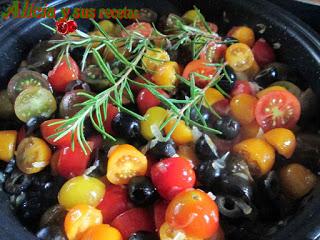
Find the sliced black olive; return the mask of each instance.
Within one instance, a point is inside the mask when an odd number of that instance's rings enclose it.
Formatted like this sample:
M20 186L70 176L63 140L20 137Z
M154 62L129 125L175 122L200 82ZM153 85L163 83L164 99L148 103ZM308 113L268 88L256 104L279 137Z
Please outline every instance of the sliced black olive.
M12 173L9 175L4 184L4 189L7 193L11 194L15 194L17 195L28 188L31 184L33 179L31 178L34 178L30 175L25 174L18 169L14 169Z
M218 83L219 87L223 89L226 93L230 93L234 86L236 81L237 81L237 77L233 69L228 65L226 65L225 68L225 72L223 71L224 74L220 81Z
M214 128L222 133L217 135L217 136L224 139L229 140L231 140L238 136L238 135L240 132L240 123L236 121L236 120L229 116L222 116L221 118L216 120L213 125L213 129Z
M120 112L116 114L111 123L113 131L119 136L125 139L130 140L134 140L141 139L140 130L140 121L135 118L127 113L123 112Z
M239 40L233 37L226 36L223 38L223 42L228 46L232 45L232 44L240 42L238 41Z
M27 88L33 86L37 86L42 87L46 89L51 90L51 88L47 79L41 74L37 72L29 70L25 70L27 71L22 71L14 75L10 80L8 84L8 88L7 89L10 100L13 102L20 93Z
M0 119L8 119L8 120L13 118L14 116L14 108L12 103L10 100L7 90L1 90L0 93Z
M241 198L249 202L252 200L253 193L253 189L252 182L248 179L246 175L237 174L234 174L230 175L226 175L222 176L219 185L221 191L230 195L234 197Z
M67 92L63 97L60 103L59 107L59 111L60 117L64 118L68 118L73 116L82 109L82 106L76 105L84 102L89 99L88 98L82 95L80 95L78 94L82 92L85 93L90 93L82 90L72 90L74 91Z
M199 108L191 108L190 115L191 120L202 124L203 122L204 120L208 126L210 126L213 119L212 113L209 109L204 106L201 106L199 110Z
M28 136L34 132L39 129L40 125L45 121L48 119L46 117L42 117L40 116L38 117L33 117L29 119L26 123L26 136Z
M157 159L166 158L168 158L174 156L176 153L177 146L176 145L171 138L169 141L165 142L157 142L155 146L151 148L148 152L149 153Z
M51 46L52 48L52 44L47 41L40 41L29 53L27 59L27 64L33 68L34 69L40 72L46 73L51 69L53 68L58 52L58 50L47 51Z
M240 156L239 155L231 154L226 160L226 172L229 174L241 173L247 176L249 178L247 179L252 179L247 162Z
M141 22L147 22L151 23L156 22L158 15L156 12L148 8L142 8L141 7L139 16L138 20Z
M211 159L217 159L218 157L217 149L215 145L212 141L209 136L205 135L202 135L196 142L195 147L195 151L200 161L205 161Z
M57 204L47 209L41 217L40 222L40 227L44 227L52 225L62 226L64 221L65 216L67 212L61 205Z
M128 192L129 198L135 205L139 206L143 206L150 205L156 201L157 197L157 192L154 185L153 185L151 180L147 177L143 176L138 176L130 179L130 181L128 185Z
M230 219L243 217L252 213L252 208L245 202L241 199L233 197L227 195L225 196L217 196L216 201L217 204L219 209L219 212L224 216Z
M67 238L62 228L58 226L54 225L51 225L40 229L36 234L37 238L43 240L67 240Z
M141 231L131 234L128 240L159 240L159 238L157 234L149 232L144 231Z
M91 91L90 87L86 82L79 80L73 80L75 81L71 81L66 87L65 92L68 92L74 90L84 90L89 92Z

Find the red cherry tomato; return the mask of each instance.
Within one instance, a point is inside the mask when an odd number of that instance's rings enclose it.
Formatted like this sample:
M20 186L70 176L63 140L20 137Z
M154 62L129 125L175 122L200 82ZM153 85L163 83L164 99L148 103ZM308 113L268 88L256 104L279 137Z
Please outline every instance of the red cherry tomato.
M204 61L214 63L214 62L218 62L224 57L227 47L225 44L217 44L215 41L208 43L207 47L203 48L200 54L200 59Z
M139 111L143 116L149 108L160 105L161 101L156 97L147 89L143 88L144 89L141 89L137 97L137 104ZM160 89L157 90L157 91L164 96L168 98L169 97L167 93L164 91Z
M71 56L69 57L70 67L69 66L65 57L61 60L59 64L54 67L53 70L49 71L48 76L48 80L51 85L55 91L60 92L64 92L66 87L67 86L69 82L79 79L79 75L80 71L78 66Z
M268 43L265 39L261 38L260 37L255 43L252 49L254 56L255 59L259 66L264 66L275 61L275 55L274 50Z
M145 79L149 80L150 81L152 81L152 74L148 73L144 73L146 74L143 74L144 79L140 76L136 77L134 81L138 83L141 83L146 84L146 83ZM141 89L143 89L143 88L137 85L133 84L131 84L131 90L136 94L138 94Z
M195 173L191 162L183 158L179 157L174 157L172 158L167 158L162 160L153 166L151 170L151 178L159 193L164 199L170 200L177 194L185 189L194 187L195 181Z
M114 131L112 130L111 123L116 114L119 112L117 107L109 103L107 106L107 115L105 119L103 108L101 107L100 106L100 111L102 115L102 119L104 127L107 133L112 134L110 135L115 135ZM98 123L97 117L94 114L94 119L95 123Z
M231 95L232 97L237 95L245 93L246 94L250 94L250 95L252 94L252 90L249 82L245 80L237 80L235 83L235 84L231 92Z
M132 208L132 206L129 201L127 191L125 187L120 185L110 185L106 187L106 189L105 194L103 199L97 207L97 209L101 210L101 212L103 216L103 222L106 224L110 224L112 221L114 219L119 215Z
M112 221L111 225L116 228L120 231L124 239L128 239L131 234L140 231L146 231L153 232L155 228L152 220L152 216L146 209L138 208L133 208L123 213L118 216Z
M263 129L265 132L271 129L276 128L286 128L290 129L294 127L299 119L301 112L301 108L299 100L292 94L288 91L272 91L263 96L258 100L255 111L255 116L258 123Z
M167 202L163 200L158 200L154 205L154 218L156 229L156 231L160 231L159 230L161 226L165 221L165 218L166 210L168 206L168 202Z
M193 73L197 73L205 76L211 78L216 74L216 68L213 66L208 66L206 61L200 59L198 60L194 60L187 64L183 72L183 74L182 76L187 79L190 80L190 74ZM203 88L208 84L209 80L203 78L199 76L194 76L195 82L195 83L198 87Z
M84 153L84 152L80 146L75 146L74 150L73 151L71 147L65 147L59 150L58 151L58 155L56 159L57 163L53 165L55 165L56 169L55 169L58 174L63 177L68 179L74 177L82 175L85 171L88 165L88 163L90 159L90 152ZM92 149L94 144L92 142L88 142L88 143Z
M55 141L55 137L49 137L51 136L63 130L64 129L58 129L63 125L62 123L60 124L50 125L56 122L64 120L65 119L51 119L44 122L40 125L40 128L42 136L49 144L60 147L66 147L71 146L72 138L72 133L70 132L59 140ZM79 142L77 140L77 135L76 133L74 137L75 143Z
M121 35L123 36L121 37L126 37L128 35L127 32L136 32L144 36L145 37L150 37L152 33L153 29L150 23L144 22L140 22L138 23L134 23L126 27L127 31L122 31Z
M219 213L218 208L215 202L204 192L200 190L196 189L187 189L176 196L170 203L166 211L166 222L174 228L179 230L183 230L188 236L198 238L205 239L210 237L214 235L218 231L219 223Z
M228 99L223 99L217 102L212 105L213 109L220 115L218 116L227 116L229 114L230 110L230 103Z

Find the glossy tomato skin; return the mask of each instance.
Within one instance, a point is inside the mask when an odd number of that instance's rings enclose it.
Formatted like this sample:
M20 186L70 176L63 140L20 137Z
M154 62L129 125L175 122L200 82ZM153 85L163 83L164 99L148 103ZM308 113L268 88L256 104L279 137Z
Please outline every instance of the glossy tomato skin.
M220 44L213 41L214 42L209 43L208 46L203 49L200 54L200 59L205 61L215 63L213 62L218 62L224 57L227 47L225 44Z
M71 146L69 147L65 147L59 150L56 168L57 173L62 176L69 179L70 178L82 175L86 169L88 165L88 163L90 159L90 152L86 154L84 152L80 146L75 146L75 147L73 151ZM93 148L93 143L89 142L90 147Z
M154 205L154 218L156 229L156 231L159 231L161 226L165 221L165 217L166 211L167 208L169 203L167 201L163 200L158 200Z
M265 132L271 129L278 128L285 128L292 129L296 124L300 117L301 112L301 108L299 100L291 93L287 91L273 91L268 93L261 97L257 103L255 111L255 116L258 124L262 127Z
M40 125L40 128L42 136L46 141L52 145L60 147L64 147L71 146L72 138L72 133L70 132L59 140L55 141L55 137L51 138L50 136L51 136L61 131L62 130L58 128L62 126L62 124L55 124L53 123L61 121L64 119L51 119L44 122ZM75 142L77 142L77 134L75 134ZM53 124L55 125L50 125Z
M66 57L62 59L60 63L53 68L53 70L49 71L48 76L48 80L51 85L55 91L60 92L64 92L66 87L67 86L69 82L79 79L79 75L80 71L78 66L76 62L74 61L72 57L69 57L70 67L68 65Z
M166 211L166 222L175 229L182 230L187 236L204 239L210 238L212 236L218 231L219 223L219 213L218 208L215 202L204 192L200 190L196 189L187 189L182 192L175 196L175 197L170 203Z
M216 68L213 66L208 66L206 61L200 59L198 60L194 60L189 63L188 63L183 72L183 74L182 76L186 79L190 80L191 79L190 76L192 72L196 73L212 78L216 73ZM201 88L203 88L210 82L206 79L202 78L198 76L194 76L195 82L196 85Z
M132 204L129 201L129 200L126 188L124 186L116 185L110 185L106 187L105 195L104 195L103 199L97 207L101 212L103 216L103 222L107 224L110 224L114 218L123 213L131 208L132 208Z
M262 67L275 61L276 57L273 49L265 39L261 38L255 42L255 43L252 49L252 51L254 55L255 60L258 64L258 65Z
M235 83L235 84L231 92L231 96L235 96L241 94L252 94L252 90L250 85L248 81L244 80L237 80Z
M161 103L161 101L148 90L149 89L143 88L143 90L142 88L137 96L137 103L139 111L141 114L145 114L148 109L155 106L159 106ZM164 96L168 98L168 94L164 91L160 89L157 91Z
M154 224L152 220L152 216L146 209L140 208L133 208L123 213L118 216L112 221L111 225L116 228L120 231L124 239L128 239L130 236L132 234L139 231L144 231L153 232L155 227L154 228Z
M151 171L151 178L159 193L164 199L170 200L176 195L180 192L188 188L192 188L195 183L195 173L191 162L183 158L179 157L173 157L171 158L167 158L162 160L156 164L152 166Z

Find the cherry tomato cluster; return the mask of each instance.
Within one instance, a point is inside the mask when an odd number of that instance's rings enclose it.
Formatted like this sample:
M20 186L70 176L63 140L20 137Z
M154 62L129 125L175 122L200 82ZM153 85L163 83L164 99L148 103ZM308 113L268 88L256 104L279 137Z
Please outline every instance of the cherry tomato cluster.
M7 162L15 156L17 169L28 176L50 168L51 175L64 178L64 182L57 196L59 205L66 211L63 228L68 240L98 240L107 239L118 240L151 239L172 240L176 239L193 240L223 239L223 232L219 222L220 214L226 219L240 218L252 211L252 185L270 175L275 169L279 156L289 160L296 150L297 142L294 131L301 114L300 89L292 83L273 78L282 72L272 64L275 60L274 50L264 38L256 40L253 30L246 26L234 26L225 37L216 36L218 29L214 23L208 23L214 37L200 52L197 59L191 59L186 65L174 59L162 47L164 39L157 39L155 48L148 48L141 61L145 74L136 78L137 85L132 85L132 91L136 101L132 109L144 117L141 122L111 103L105 104L98 110L103 114L94 114L90 122L83 127L88 144L84 149L79 140L78 131L70 132L57 138L57 134L68 127L60 123L65 118L72 118L77 111L76 107L84 101L77 93L99 92L106 87L101 79L103 74L93 67L81 72L76 60L70 56L64 56L48 73L48 80L31 71L10 79L8 90L13 101L16 114L25 124L19 131L11 130L0 131L0 159ZM215 128L221 133L213 136L204 132L197 131L184 120L170 117L170 111L162 104L164 100L184 100L189 96L183 88L181 77L199 89L204 89L204 98L200 110L202 119L191 106L189 110L190 119L195 122L205 122L207 126ZM300 164L290 164L281 168L280 181L285 195L291 199L299 199L309 193L316 183L316 176ZM133 33L146 37L154 35L150 22L133 23L124 29L119 28L110 21L102 21L99 26L111 35L126 37ZM56 22L57 32L64 35L75 31L78 25L72 20L61 19ZM182 20L203 30L208 31L193 9L183 15ZM105 131L118 139L114 144L104 140L93 127L100 122L104 125ZM36 101L28 101L38 93L45 109L40 108L46 115L39 115L34 106L41 105ZM62 98L56 118L48 119L58 108L50 88ZM147 81L160 87L153 92L142 86ZM103 54L106 60L112 62L115 56L106 49ZM209 81L220 74L220 81L209 87ZM220 73L217 66L223 59L227 62ZM163 137L170 135L170 140L164 142ZM261 89L261 80L266 88ZM125 49L120 43L119 50ZM124 50L123 55L129 54Z

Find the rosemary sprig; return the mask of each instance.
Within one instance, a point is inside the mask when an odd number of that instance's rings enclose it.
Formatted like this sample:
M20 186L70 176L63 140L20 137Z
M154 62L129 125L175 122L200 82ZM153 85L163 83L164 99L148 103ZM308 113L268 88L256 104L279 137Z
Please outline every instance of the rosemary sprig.
M158 39L160 37L168 39L172 43L171 50L176 50L182 45L187 44L191 44L194 59L198 57L203 48L207 46L209 42L217 40L217 33L212 33L200 11L196 7L196 11L203 25L207 30L207 32L194 25L193 26L187 25L177 17L175 30L174 34L165 35L154 29L155 34L149 37L145 37L137 32L128 32L118 20L118 22L121 28L127 33L127 37L116 37L112 36L102 29L97 22L91 20L96 28L101 32L102 36L90 35L78 30L73 35L67 35L61 40L53 40L54 46L47 50L62 48L61 56L69 54L69 50L75 48L84 47L85 50L81 64L81 69L84 70L88 56L92 54L102 72L105 76L106 81L110 83L109 87L95 96L87 93L77 93L87 98L85 102L81 103L82 109L72 117L58 122L53 123L50 125L63 124L58 127L58 132L51 136L56 141L71 133L72 135L72 148L74 148L76 138L85 153L91 149L84 136L84 129L85 121L89 118L93 126L102 136L111 140L115 141L114 137L106 132L102 122L108 117L108 103L112 103L121 111L125 112L142 121L144 117L128 109L124 106L122 101L124 94L128 95L131 101L134 101L133 94L129 85L134 84L146 88L166 106L169 110L169 115L160 128L160 130L173 119L177 120L164 140L168 140L178 124L180 120L204 130L218 135L220 132L207 126L206 122L202 120L200 123L192 120L190 116L191 108L195 109L196 114L201 120L201 105L205 102L204 96L207 89L214 86L224 94L223 90L219 88L218 83L221 78L226 72L224 69L224 64L215 64L217 70L216 75L210 78L200 74L192 74L190 82L181 76L176 77L190 87L190 97L183 100L169 99L160 94L157 90L160 87L146 79L141 73L143 66L139 66L142 58L145 54L146 50L154 47L153 40ZM119 74L114 74L111 69L109 63L105 61L98 51L103 48L107 49L114 55L115 59L124 65L124 69ZM195 84L195 77L200 77L208 81L208 85L202 89L198 88ZM144 79L146 83L140 83L133 81L130 77L133 73ZM130 58L126 57L123 52L117 48L120 42L125 51L130 52ZM54 32L55 30L49 26L43 25Z

